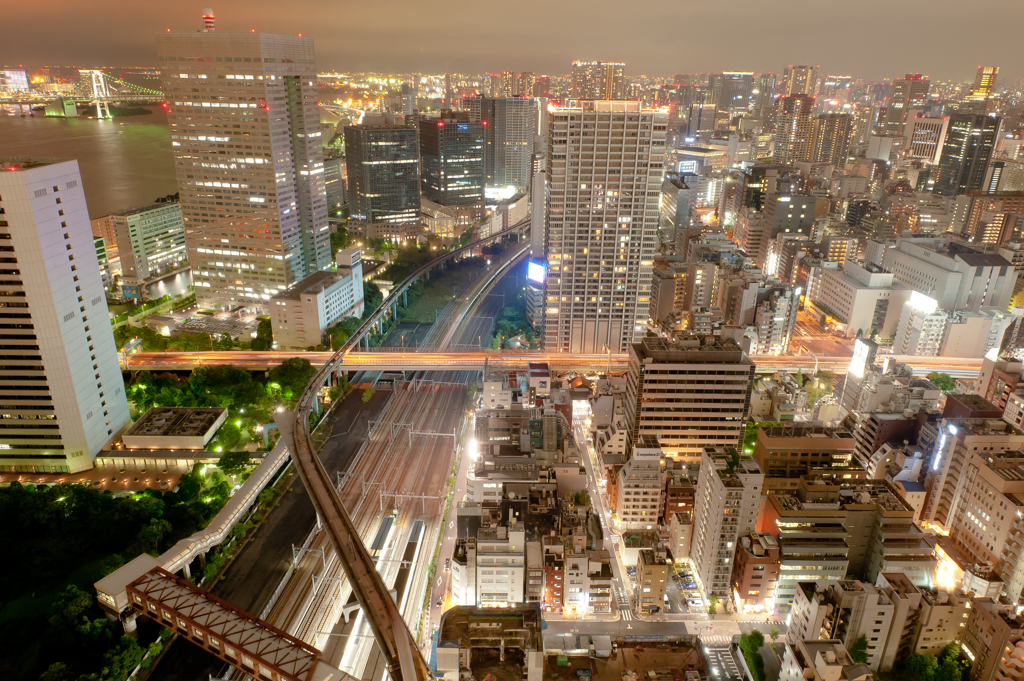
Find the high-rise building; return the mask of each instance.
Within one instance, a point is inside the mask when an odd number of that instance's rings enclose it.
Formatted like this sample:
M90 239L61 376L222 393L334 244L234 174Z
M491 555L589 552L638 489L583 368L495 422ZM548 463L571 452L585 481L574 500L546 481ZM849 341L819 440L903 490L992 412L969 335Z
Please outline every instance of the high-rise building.
M152 277L188 262L186 237L180 204L176 202L156 204L108 216L116 238L122 273L122 283L129 285L140 285Z
M928 78L923 76L919 73L907 74L903 79L894 79L892 83L892 92L887 105L884 121L880 121L880 132L885 135L900 136L904 134L905 128L911 108L922 106L927 100L930 84Z
M662 338L647 337L630 346L627 385L626 415L633 443L645 435L656 437L666 455L696 464L705 446L741 447L745 421L749 411L754 365L734 340L725 338L693 336L670 342Z
M548 266L544 344L545 350L583 353L624 352L634 340L642 337L649 309L650 283L659 218L658 200L662 179L667 121L665 113L642 109L639 102L615 101L583 101L579 106L554 108L549 119L547 170L549 186L545 249ZM589 153L590 149L615 150L611 153ZM586 156L614 158L581 158Z
M441 205L454 209L460 224L473 225L482 219L484 210L484 127L480 121L471 121L469 112L453 112L444 110L439 118L422 118L419 123L422 192L424 197Z
M251 33L218 33L159 34L156 41L164 91L168 101L168 120L193 279L199 306L217 309L244 307L266 309L270 297L316 271L330 267L331 259L313 39L294 36Z
M706 598L713 594L721 599L729 597L737 543L740 537L748 534L755 529L764 482L764 473L753 459L743 459L734 447L708 446L702 450L694 503L693 532L690 556Z
M534 97L534 89L537 79L534 73L530 72L522 72L517 75L514 90L512 96Z
M844 166L849 155L849 143L852 130L852 114L844 114L832 113L820 115L814 118L812 126L812 149L810 160L816 163L827 163L834 166L840 167Z
M995 93L995 88L998 75L999 67L992 67L978 66L975 80L968 94L964 99L964 109L981 113L987 113L989 102Z
M713 93L715 103L718 110L733 113L746 113L751 105L754 86L754 78L753 73L745 72L726 72L717 74L710 74L710 87Z
M471 115L471 120L482 124L484 129L484 156L486 188L504 188L510 186L523 193L529 190L532 173L532 162L536 132L537 116L533 99L525 97L503 97L499 98L477 97L466 100L466 107Z
M798 94L777 98L776 103L776 145L774 155L774 162L785 164L811 160L813 126L811 118L815 97L804 94Z
M361 124L345 128L346 159L348 182L348 203L352 220L368 224L384 223L411 224L420 221L420 173L418 135L417 128L390 114L364 116Z
M778 74L770 73L763 73L758 76L757 85L753 98L754 104L754 116L761 117L773 109L778 87L779 79Z
M88 470L99 451L130 422L130 418L78 165L76 161L48 162L0 160L0 285L4 301L0 305L5 337L3 370L0 374L0 399L3 403L0 432L0 471L51 473Z
M954 196L983 189L988 164L992 156L995 143L998 138L1002 119L998 117L979 114L953 114L950 118L939 162L938 176L933 189L935 193L947 196Z
M515 73L511 71L501 71L497 97L512 97L515 93L515 86L516 84Z
M817 71L816 67L808 65L788 65L783 72L782 84L784 93L789 96L800 95L815 96L817 83Z
M571 86L571 94L577 99L621 99L625 94L624 63L592 61L574 61L572 65Z
M715 123L717 111L716 105L712 104L694 103L689 107L686 131L684 141L688 143L695 141L708 141L715 129Z
M913 119L907 120L905 154L907 158L913 158L924 159L931 163L939 163L944 144L949 122L949 117L934 118L916 115Z

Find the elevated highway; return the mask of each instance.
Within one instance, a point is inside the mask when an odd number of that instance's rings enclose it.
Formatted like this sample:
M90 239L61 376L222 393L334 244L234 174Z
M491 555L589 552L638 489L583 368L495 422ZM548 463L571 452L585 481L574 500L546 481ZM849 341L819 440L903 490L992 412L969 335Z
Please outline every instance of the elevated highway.
M483 370L485 363L525 369L528 362L547 362L553 370L606 371L610 367L612 372L627 370L628 356L623 354L580 354L478 350L471 352L417 352L407 348L376 348L370 352L350 352L338 358L334 371L423 371L436 369L457 370ZM163 371L190 370L200 366L234 365L251 371L266 371L293 357L303 357L315 365L330 361L336 353L324 352L199 352L138 353L128 356L124 368L131 371ZM938 371L957 377L968 377L980 371L982 360L973 358L926 357L918 356L891 356L893 360L909 364L917 373L922 374ZM805 355L751 356L758 373L773 373L777 371L814 371L815 360ZM845 374L850 362L850 357L818 357L818 369Z

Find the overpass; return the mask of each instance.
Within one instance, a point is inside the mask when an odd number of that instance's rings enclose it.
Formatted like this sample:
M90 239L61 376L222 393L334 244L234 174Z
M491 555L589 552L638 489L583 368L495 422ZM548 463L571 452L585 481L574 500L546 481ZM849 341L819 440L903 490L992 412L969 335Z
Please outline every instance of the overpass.
M525 370L529 362L546 362L555 371L604 371L621 372L628 368L628 354L574 354L537 351L495 351L482 349L474 352L417 352L407 348L376 348L370 352L350 352L339 357L333 370L346 372L365 371L482 370L486 364ZM325 352L265 352L201 351L195 352L139 353L127 356L124 368L131 371L186 371L201 366L217 366L232 365L252 371L266 371L293 357L305 358L315 365L330 361L337 353ZM942 372L957 377L973 376L980 370L982 359L893 355L892 360L909 364L917 373ZM782 355L778 356L751 356L758 373L773 373L777 371L813 371L816 361L806 355ZM818 357L818 369L846 373L851 357L838 357Z

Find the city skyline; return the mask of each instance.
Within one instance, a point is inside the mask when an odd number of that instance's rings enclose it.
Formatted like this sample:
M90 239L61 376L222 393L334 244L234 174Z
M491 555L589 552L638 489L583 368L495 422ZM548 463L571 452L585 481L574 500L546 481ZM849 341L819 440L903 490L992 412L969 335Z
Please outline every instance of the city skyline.
M976 64L1006 64L999 78L1005 84L1024 74L1015 64L1014 28L1024 17L1024 8L1008 0L987 0L985 9L966 16L949 0L933 4L928 13L875 1L852 8L816 8L816 14L762 14L754 3L745 0L729 12L730 55L723 59L720 33L704 30L680 33L678 26L699 26L702 19L721 21L722 17L700 8L635 8L628 15L605 20L609 13L595 13L593 18L574 17L569 9L529 2L520 9L528 15L534 9L549 19L527 36L478 30L502 18L476 8L466 14L418 12L413 21L388 23L374 16L371 6L351 8L347 13L328 14L314 0L280 9L228 1L214 7L220 32L271 31L314 38L320 69L418 73L522 71L557 74L568 73L575 58L626 62L626 76L711 72L740 67L758 72L781 72L789 64L809 63L820 67L819 73L839 73L870 81L898 78L904 73L920 71L934 80L970 81ZM38 6L8 7L6 21L11 27L0 55L0 63L34 68L58 64L154 65L153 35L162 32L193 32L199 6L145 7L126 14L108 0L89 5L87 10L71 3L49 0L46 5L66 20L58 23L33 23ZM913 24L933 44L957 44L959 49L942 52L923 50L915 41L896 41L882 50L836 50L835 33L820 27L842 26L849 39L869 42L884 25ZM568 37L557 29L571 21L576 28ZM446 34L459 35L460 41L444 40ZM1003 16L1005 21L992 22L992 16Z

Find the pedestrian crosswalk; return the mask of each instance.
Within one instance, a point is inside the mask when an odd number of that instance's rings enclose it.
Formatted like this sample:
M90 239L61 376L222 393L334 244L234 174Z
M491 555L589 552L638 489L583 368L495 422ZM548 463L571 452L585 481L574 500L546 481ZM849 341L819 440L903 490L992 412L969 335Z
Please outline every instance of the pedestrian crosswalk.
M634 618L632 611L629 609L620 609L620 614L623 620L633 620Z
M728 647L732 642L732 636L728 635L717 635L705 633L699 634L699 639L702 644L709 647Z

